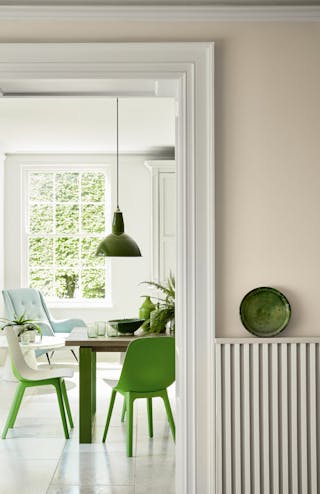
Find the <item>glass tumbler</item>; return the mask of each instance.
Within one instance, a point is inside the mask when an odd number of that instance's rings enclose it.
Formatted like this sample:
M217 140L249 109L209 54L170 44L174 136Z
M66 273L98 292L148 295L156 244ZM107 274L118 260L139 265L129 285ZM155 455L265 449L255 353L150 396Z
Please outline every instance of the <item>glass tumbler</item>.
M104 321L98 321L94 324L96 325L97 333L98 336L105 336L106 332L106 322Z
M30 343L30 336L28 332L23 332L21 336L21 344L26 345Z
M88 324L87 325L87 336L90 338L96 338L97 336L97 331L96 324L94 323L90 323Z

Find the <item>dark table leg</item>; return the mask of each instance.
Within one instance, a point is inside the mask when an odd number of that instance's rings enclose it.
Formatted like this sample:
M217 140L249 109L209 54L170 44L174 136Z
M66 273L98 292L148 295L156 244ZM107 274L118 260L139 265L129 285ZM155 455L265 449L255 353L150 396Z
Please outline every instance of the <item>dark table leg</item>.
M92 443L92 431L95 413L96 411L96 353L92 351L92 349L88 347L80 347L79 376L79 443Z

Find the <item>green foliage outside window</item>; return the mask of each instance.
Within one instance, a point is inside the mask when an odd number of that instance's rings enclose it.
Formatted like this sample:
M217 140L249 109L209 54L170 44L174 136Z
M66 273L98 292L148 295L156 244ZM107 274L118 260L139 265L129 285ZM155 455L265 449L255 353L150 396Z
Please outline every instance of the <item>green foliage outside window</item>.
M29 179L28 264L29 268L29 286L40 289L47 296L60 299L100 299L106 297L106 288L105 284L106 268L104 259L95 257L96 247L104 236L105 228L105 175L101 172L67 172L60 171L56 172L30 172Z

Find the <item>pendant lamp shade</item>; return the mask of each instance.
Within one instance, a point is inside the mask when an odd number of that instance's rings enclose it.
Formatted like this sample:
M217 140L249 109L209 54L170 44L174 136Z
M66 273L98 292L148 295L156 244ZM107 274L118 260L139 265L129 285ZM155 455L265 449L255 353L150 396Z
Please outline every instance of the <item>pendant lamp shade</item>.
M139 248L135 241L128 235L124 231L124 225L122 212L118 209L114 213L112 227L112 233L107 236L99 245L96 254L98 256L126 257L137 257L142 255Z
M128 235L124 231L124 224L122 212L120 211L119 204L119 142L118 135L119 137L118 126L118 97L116 101L117 111L117 208L114 213L112 227L112 233L110 234L102 240L97 249L96 256L111 257L140 257L141 253L137 243Z

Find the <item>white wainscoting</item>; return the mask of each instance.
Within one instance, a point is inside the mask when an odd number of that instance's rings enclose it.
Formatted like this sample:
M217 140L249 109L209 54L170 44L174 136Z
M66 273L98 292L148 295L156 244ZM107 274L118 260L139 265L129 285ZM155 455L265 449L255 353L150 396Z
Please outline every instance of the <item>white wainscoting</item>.
M242 339L215 339L216 397L216 494L318 494L320 490L320 338L246 338Z

